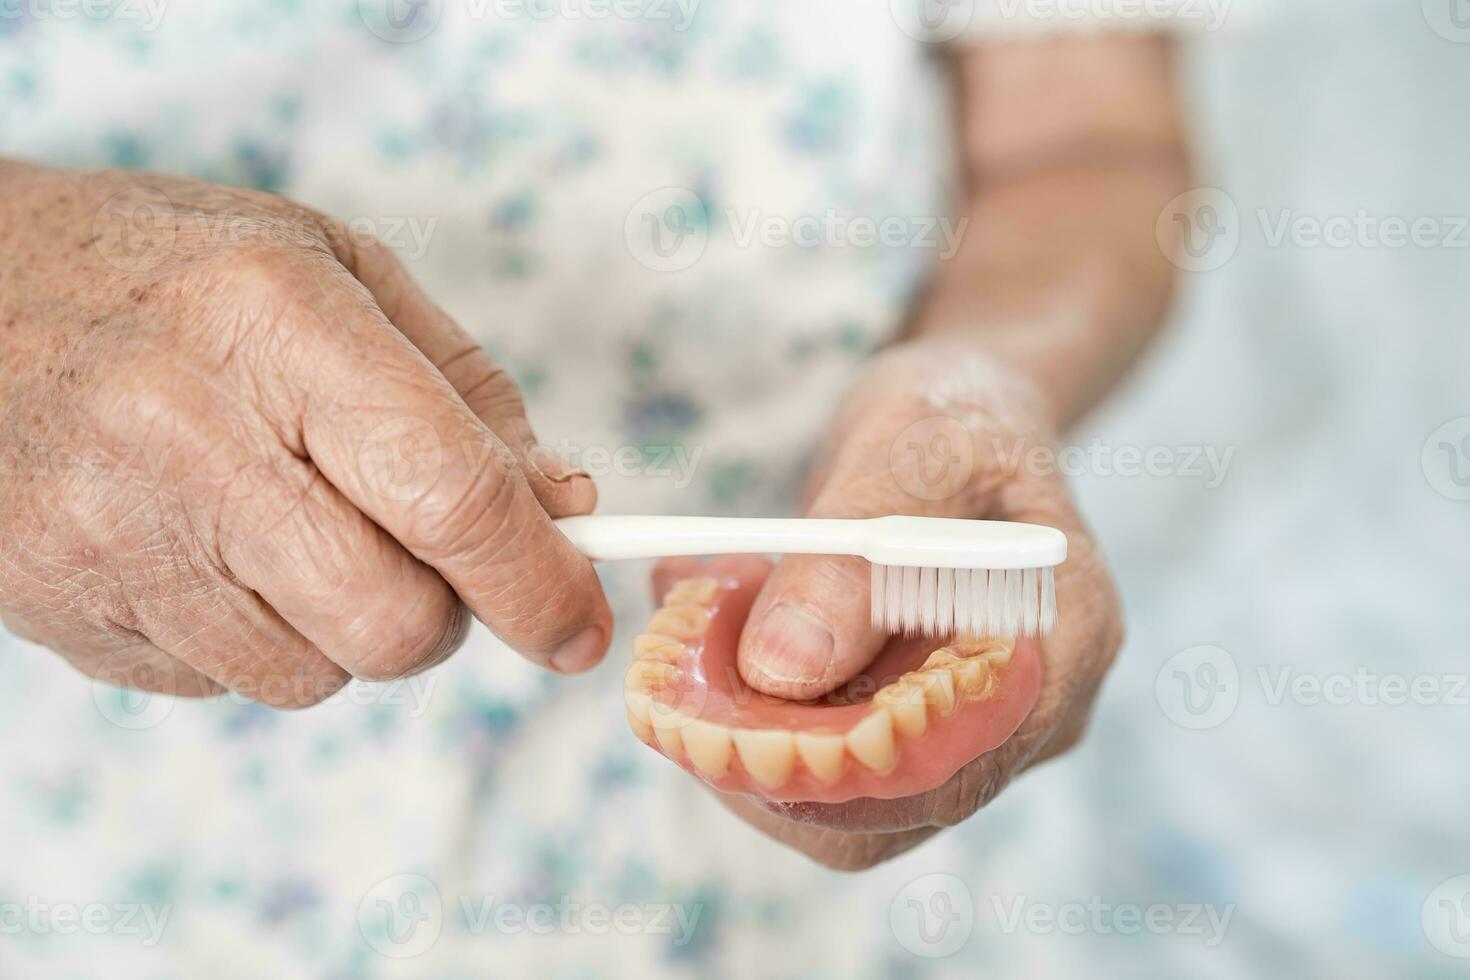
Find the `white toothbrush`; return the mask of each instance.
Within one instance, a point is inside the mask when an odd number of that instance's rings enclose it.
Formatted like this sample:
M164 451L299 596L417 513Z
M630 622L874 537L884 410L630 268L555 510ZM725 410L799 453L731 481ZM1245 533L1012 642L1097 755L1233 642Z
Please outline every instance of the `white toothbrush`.
M1056 619L1053 569L1067 558L1067 538L1057 529L1032 524L894 515L868 519L764 519L669 516L607 516L567 517L554 522L581 552L595 561L738 553L855 555L872 563L870 607L874 627L893 634L904 633L1016 636L1049 633Z

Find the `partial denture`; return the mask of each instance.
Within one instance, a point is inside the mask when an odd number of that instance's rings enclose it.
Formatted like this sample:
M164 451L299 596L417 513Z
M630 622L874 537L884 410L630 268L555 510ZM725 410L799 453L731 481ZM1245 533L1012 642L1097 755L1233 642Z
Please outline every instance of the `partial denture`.
M650 623L650 631L636 638L625 687L630 726L640 739L722 791L752 793L774 800L838 802L862 796L885 798L913 795L940 786L964 764L1008 739L1034 705L1040 686L1040 664L1035 640L959 639L926 653L920 638L894 638L870 667L871 677L888 679L865 699L856 680L841 695L813 702L789 702L760 694L744 684L735 667L736 647L749 607L771 566L762 559L736 556L709 563L711 575L674 582Z

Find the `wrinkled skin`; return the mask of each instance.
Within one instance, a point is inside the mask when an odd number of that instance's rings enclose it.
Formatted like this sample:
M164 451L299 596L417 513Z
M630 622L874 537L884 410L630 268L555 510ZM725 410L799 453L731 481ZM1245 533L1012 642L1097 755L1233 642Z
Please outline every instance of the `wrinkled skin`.
M1098 689L1122 642L1121 611L1110 575L1060 476L1032 451L1048 448L1052 439L1039 394L974 344L919 340L878 356L839 412L828 447L814 477L808 514L823 517L867 517L893 513L1019 521L1059 527L1069 538L1069 557L1057 570L1058 624L1042 644L1044 685L1035 709L1010 740L969 763L941 788L916 796L892 800L859 800L841 804L779 803L734 794L720 797L730 809L772 837L829 866L852 871L871 867L974 815L1023 769L1069 750L1081 739ZM793 555L783 560L767 581L743 630L739 662L744 681L767 693L792 698L813 698L836 688L864 669L884 640L869 627L867 565L859 559ZM813 648L808 628L792 636L761 632L765 615L781 604L791 606L833 634L830 652ZM952 461L946 479L935 479L941 472L931 448ZM677 573L680 559L665 570Z
M231 688L269 704L293 708L322 701L352 676L379 680L423 669L447 656L465 636L467 608L532 660L570 672L592 666L610 637L610 613L590 565L550 523L552 517L591 511L593 485L537 447L514 384L457 324L425 298L383 246L279 197L154 175L59 172L0 162L0 577L0 613L11 631L56 650L85 673L135 688L196 696Z

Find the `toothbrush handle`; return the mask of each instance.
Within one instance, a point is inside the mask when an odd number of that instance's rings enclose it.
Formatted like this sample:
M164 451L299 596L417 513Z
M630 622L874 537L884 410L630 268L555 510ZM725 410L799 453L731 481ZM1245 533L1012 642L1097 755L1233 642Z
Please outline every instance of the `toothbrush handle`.
M583 554L595 561L736 553L829 554L848 554L854 546L854 522L846 520L620 515L592 515L557 519L555 524Z
M580 516L560 519L555 522L581 552L596 561L673 556L748 553L856 555L875 563L916 567L1013 569L1053 567L1066 559L1066 535L1053 528L1019 523L891 515L864 519L761 518L724 518L677 516Z

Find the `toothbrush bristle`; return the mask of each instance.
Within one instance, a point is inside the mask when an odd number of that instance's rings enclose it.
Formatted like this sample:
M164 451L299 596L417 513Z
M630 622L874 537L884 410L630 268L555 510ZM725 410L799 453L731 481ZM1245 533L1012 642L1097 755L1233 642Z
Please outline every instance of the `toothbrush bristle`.
M1043 635L1051 631L1056 621L1055 577L1053 568L993 570L871 565L871 621L875 629L891 634L1006 636Z

